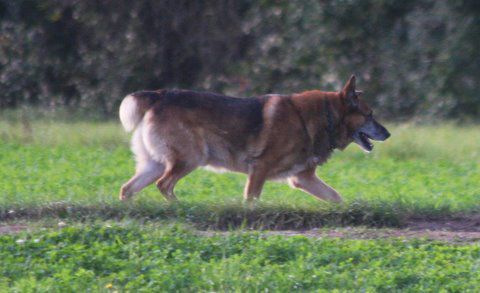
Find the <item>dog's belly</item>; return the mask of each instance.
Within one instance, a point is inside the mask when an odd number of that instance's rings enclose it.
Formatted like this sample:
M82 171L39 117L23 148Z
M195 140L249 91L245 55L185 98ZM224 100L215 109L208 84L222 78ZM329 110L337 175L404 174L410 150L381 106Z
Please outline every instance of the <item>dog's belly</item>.
M270 180L279 180L281 181L287 178L306 170L313 167L317 165L320 160L316 157L311 157L304 159L300 159L294 163L287 163L281 164L276 168L276 172L273 172L269 177Z
M227 144L207 144L206 149L206 159L202 167L208 170L220 173L227 172L229 171L247 173L248 169L247 157L246 153L242 151L235 151L229 148Z
M283 180L294 175L306 170L307 168L307 164L296 164L292 166L289 169L281 171L277 173L272 175L269 179L274 180Z
M228 172L233 172L248 173L252 163L258 164L263 163L268 170L267 178L270 180L283 180L317 165L320 161L320 159L316 157L304 157L303 155L295 156L282 155L274 159L269 162L262 162L262 159L252 160L251 155L244 150L236 150L230 145L224 142L211 144L207 143L204 148L204 154L206 158L202 167L210 171L221 173Z

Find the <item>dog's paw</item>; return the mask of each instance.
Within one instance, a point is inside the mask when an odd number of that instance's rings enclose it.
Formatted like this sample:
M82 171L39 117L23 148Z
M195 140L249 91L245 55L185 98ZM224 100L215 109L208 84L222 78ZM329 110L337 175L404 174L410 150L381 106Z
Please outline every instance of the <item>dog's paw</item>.
M244 208L252 210L256 207L258 203L258 199L256 198L252 198L250 199L244 199L242 203Z
M333 202L338 203L343 203L343 198L339 195L341 194L339 194L335 192L335 193L330 196L330 200Z
M129 199L132 195L131 192L129 192L127 188L123 186L122 187L120 191L119 198L121 201L125 201Z

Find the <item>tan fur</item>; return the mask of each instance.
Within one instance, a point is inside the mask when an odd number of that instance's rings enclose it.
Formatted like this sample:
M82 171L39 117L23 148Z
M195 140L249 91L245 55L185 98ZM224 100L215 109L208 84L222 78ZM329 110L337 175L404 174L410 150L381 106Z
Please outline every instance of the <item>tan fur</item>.
M337 149L344 149L352 140L352 133L362 122L357 120L367 114L358 111L350 113L347 103L345 89L340 92L309 91L288 96L278 95L267 95L248 101L207 93L200 93L188 91L163 91L141 92L127 96L121 107L121 120L127 130L135 130L132 141L132 149L135 154L137 165L136 175L121 187L120 199L125 200L146 186L155 181L160 192L169 200L175 200L174 187L179 180L199 166L245 173L249 176L244 191L244 198L248 201L259 197L266 180L287 179L290 185L310 193L319 199L340 202L341 198L339 194L315 175L315 167L325 162L333 151L329 140L328 125L333 123L335 128L334 137ZM326 99L330 107L326 109Z

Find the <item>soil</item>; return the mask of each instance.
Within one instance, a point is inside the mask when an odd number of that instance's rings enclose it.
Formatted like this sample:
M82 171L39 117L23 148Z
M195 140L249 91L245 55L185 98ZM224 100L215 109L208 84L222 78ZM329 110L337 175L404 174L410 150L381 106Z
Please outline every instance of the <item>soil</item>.
M350 239L375 239L398 238L412 239L413 238L421 238L458 243L473 242L480 243L480 214L476 215L459 215L450 217L430 219L426 218L411 218L406 221L404 227L400 229L394 228L378 228L356 227L329 227L305 230L267 230L261 232L268 235L274 235L293 236L300 235L319 238L328 237ZM28 225L5 222L0 224L0 235L5 234L13 234L24 231L30 230ZM197 231L201 235L209 236L228 233L232 232L211 231Z
M266 233L273 235L281 235L290 236L301 235L309 237L314 237L321 238L326 237L348 239L375 239L398 238L410 239L415 238L443 241L453 243L480 242L480 232L458 232L450 231L420 230L398 229L379 229L351 227L345 227L347 228L325 229L316 229L305 231L269 231Z
M300 235L320 238L324 237L350 239L371 239L404 238L406 239L419 238L457 243L480 243L480 214L476 215L458 215L440 218L428 219L430 218L416 218L412 217L405 221L405 225L401 229L395 228L378 228L356 227L330 227L306 230L263 231L269 235L274 235L293 236ZM211 232L202 232L202 234L207 234L226 233L224 232Z
M431 230L436 231L440 230L460 232L480 232L480 214L467 215L463 215L459 214L454 216L431 219L425 218L418 218L412 217L406 221L406 227L412 230Z

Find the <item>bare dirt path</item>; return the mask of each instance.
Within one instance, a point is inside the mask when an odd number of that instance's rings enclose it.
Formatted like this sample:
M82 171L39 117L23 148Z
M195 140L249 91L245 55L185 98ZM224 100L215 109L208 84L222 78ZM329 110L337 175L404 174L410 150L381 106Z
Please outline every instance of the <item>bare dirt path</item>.
M420 218L411 218L406 221L404 227L400 228L376 228L356 226L350 227L330 227L302 230L263 230L262 233L268 235L296 236L297 235L320 238L326 237L348 239L376 239L399 238L411 239L420 238L457 243L480 243L480 215L474 215L464 216L460 215L453 217L432 219ZM13 234L25 231L35 231L39 229L38 225L26 223L11 223L7 222L0 223L0 235L5 234ZM198 231L198 234L207 236L227 234L232 233L223 231L209 230L207 231ZM64 223L60 221L57 226L62 228Z
M402 228L380 228L358 227L332 227L304 230L292 230L264 231L265 234L272 235L294 236L299 235L321 238L324 237L348 239L376 239L399 238L411 239L420 238L457 243L480 243L480 215L458 215L449 217L432 219L424 218L411 218L407 220ZM226 232L201 232L204 234L225 233Z
M420 218L412 217L406 220L406 227L412 230L432 230L436 231L441 230L447 231L464 232L480 232L480 214L474 214L472 215L457 215L448 217L432 219L424 218Z
M281 235L290 236L301 235L311 237L324 238L322 237L349 239L376 239L399 238L409 239L420 238L432 240L444 241L454 243L480 243L480 232L465 232L443 231L421 230L399 229L379 229L350 227L344 227L346 228L324 229L314 229L306 231L271 231L265 232L270 235Z

